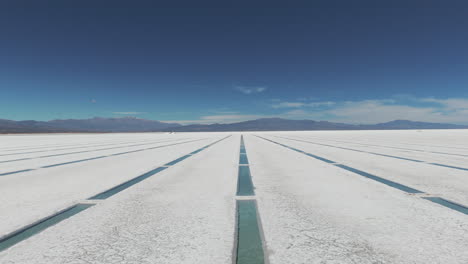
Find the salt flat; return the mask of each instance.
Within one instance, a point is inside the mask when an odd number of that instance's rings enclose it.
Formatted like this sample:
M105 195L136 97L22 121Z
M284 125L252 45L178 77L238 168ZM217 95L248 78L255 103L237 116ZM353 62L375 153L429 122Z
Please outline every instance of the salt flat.
M18 231L77 204L93 204L93 206L0 251L0 263L234 263L241 246L237 239L239 232L235 201L250 200L256 203L261 241L267 263L468 263L468 171L459 168L468 168L468 130L410 130L405 131L356 131L189 133L166 134L160 133L7 135L0 136L0 238L6 239ZM249 166L254 195L244 196L237 194L239 166ZM145 179L119 189L112 196L96 200L89 198L142 175ZM244 139L247 164L239 165L241 134ZM434 203L424 197L434 197L454 202L459 205ZM410 187L419 192L412 193L397 186ZM363 171L378 178L363 177ZM345 169L341 165L357 170L361 174ZM252 261L243 263L260 263L253 255Z
M428 193L442 195L453 200L464 204L468 204L468 193L466 189L468 171L454 169L418 162L409 161L363 153L344 150L321 146L313 145L303 142L298 142L281 138L273 138L277 141L303 150L316 155L365 171ZM391 150L384 153L394 155L396 154Z

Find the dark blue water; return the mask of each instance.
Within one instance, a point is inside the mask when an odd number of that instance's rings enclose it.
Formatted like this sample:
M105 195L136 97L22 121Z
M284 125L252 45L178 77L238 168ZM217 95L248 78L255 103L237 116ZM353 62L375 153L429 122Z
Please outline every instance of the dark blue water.
M423 199L425 199L441 205L456 211L466 214L468 214L468 208L462 205L461 205L451 202L439 197L423 197Z
M349 171L360 175L370 179L374 180L392 187L409 193L423 193L423 192L412 188L392 181L373 175L369 173L365 172L359 170L345 165L338 164L334 166L336 166Z
M182 161L191 156L192 155L187 155L183 156L166 164L164 165L167 166L171 166L176 164Z

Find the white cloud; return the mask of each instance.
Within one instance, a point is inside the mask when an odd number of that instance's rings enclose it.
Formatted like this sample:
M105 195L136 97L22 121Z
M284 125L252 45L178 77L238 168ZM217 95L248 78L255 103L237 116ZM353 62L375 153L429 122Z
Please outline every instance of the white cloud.
M326 113L332 116L333 121L352 123L370 124L390 121L398 119L403 119L419 121L427 121L427 117L431 115L435 110L431 108L423 108L401 105L387 105L381 101L373 100L366 100L364 101L349 101L330 110L326 111Z
M297 108L305 106L307 104L300 102L279 102L281 103L273 104L272 107L275 108Z
M235 86L234 89L248 95L251 94L260 93L265 91L268 89L265 87L255 87L239 86Z
M300 102L275 102L275 104L269 106L278 109L288 110L278 114L243 114L229 113L203 116L195 120L175 120L170 122L177 122L183 124L201 124L224 123L232 123L261 118L277 117L295 119L302 119L325 120L334 122L338 122L360 124L372 124L402 119L415 121L445 123L462 124L468 124L468 99L462 98L450 98L446 99L432 98L414 98L408 101L407 98L403 100L396 98L388 99L348 101Z
M426 102L427 102L439 104L445 107L446 109L451 110L455 110L468 109L468 99L456 98L443 99L431 98L424 98L419 101Z
M331 106L336 104L335 102L327 101L325 102L312 102L307 104L307 106L314 107L327 106Z
M203 116L198 119L190 120L172 120L168 121L166 120L162 122L171 122L183 124L204 124L225 123L232 123L245 121L250 120L267 117L268 116L262 115L233 115L227 114L229 115L215 115Z
M249 118L254 118L258 116L259 115L211 115L209 116L204 116L200 119L205 120L233 120Z
M468 124L468 108L466 108L468 100L464 99L420 99L421 102L433 102L438 103L442 106L417 106L397 103L393 100L372 100L350 101L339 104L331 110L324 111L324 114L331 115L333 121L368 124L373 123L385 122L399 119L403 119L415 121L448 123Z
M270 106L276 109L288 108L297 110L291 110L279 115L281 117L326 120L337 122L369 124L384 122L400 119L428 122L453 123L458 124L468 124L468 99L462 98L450 98L446 99L432 98L416 98L407 96L400 99L394 97L385 99L350 101L345 101L293 102L276 102Z
M237 114L240 112L234 111L215 111L215 113L220 114Z
M316 107L331 106L336 104L335 102L327 101L323 102L312 102L308 103L302 102L284 102L276 103L271 105L272 108L292 108L311 107Z
M113 112L113 114L124 115L133 115L146 114L146 112Z

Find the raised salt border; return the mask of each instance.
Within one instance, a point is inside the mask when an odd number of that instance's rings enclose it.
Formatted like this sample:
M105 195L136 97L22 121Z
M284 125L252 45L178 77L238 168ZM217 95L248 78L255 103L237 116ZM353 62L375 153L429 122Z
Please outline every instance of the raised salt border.
M17 152L13 155L0 156L0 160L19 159L39 156L58 155L43 158L0 163L0 173L16 170L21 172L0 177L0 238L76 204L87 204L87 199L155 169L172 165L143 181L136 181L103 200L91 200L95 205L42 231L0 252L0 263L17 264L32 263L233 263L236 223L236 202L250 200L252 196L237 197L238 169L248 164L255 190L254 195L266 247L265 256L271 264L306 263L468 263L468 217L463 206L468 204L468 171L428 164L435 163L459 167L468 167L468 130L412 130L408 131L329 131L307 132L261 132L243 133L248 156L245 160L239 156L240 133L180 133L171 135L162 133L122 134L10 135L0 137L0 155ZM412 193L366 176L361 171L423 192ZM285 139L285 137L356 149L360 152ZM26 170L81 159L91 160L30 171ZM256 137L260 136L293 147L295 151ZM228 138L200 152L200 148L231 134ZM174 143L180 144L134 152L138 149ZM389 157L394 156L425 161L417 162ZM170 162L186 155L190 156L177 163ZM113 146L124 146L116 149L98 150ZM365 152L381 153L388 156L373 155ZM106 158L89 159L103 154ZM19 154L39 150L44 152ZM149 145L128 146L142 143ZM436 152L458 154L449 155Z

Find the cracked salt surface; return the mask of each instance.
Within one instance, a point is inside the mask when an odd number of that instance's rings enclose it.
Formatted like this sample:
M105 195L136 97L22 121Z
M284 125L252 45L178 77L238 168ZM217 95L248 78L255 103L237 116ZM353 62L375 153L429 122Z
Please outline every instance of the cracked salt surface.
M269 254L270 263L468 263L468 222L466 215L437 205L359 176L353 176L348 172L336 167L255 137L245 137L249 150L250 165L256 190L256 194Z
M444 198L463 204L468 205L468 172L465 171L435 166L423 163L418 163L378 156L344 150L330 148L301 142L289 141L282 139L275 138L275 141L293 147L327 158L344 165L362 170L378 176L413 188L424 192L441 194Z
M19 230L13 234L2 239L0 239L0 251L4 250L46 229L51 226L56 224L94 205L95 204L89 203L82 204L77 204L57 214L53 215L34 224L21 230Z
M162 165L168 162L217 140L221 136L217 136L209 140L200 141L184 144L125 155L93 160L87 162L71 164L64 166L55 167L45 170L31 171L0 177L0 213L0 237L31 223L53 214L78 202L133 178Z
M468 216L424 198L441 197L464 205L468 204L468 175L465 171L356 152L297 142L280 140L292 147L362 171L418 189L425 193L412 195L337 167L334 163L327 163L258 138L252 135L273 139L277 136L366 142L399 147L405 142L423 146L441 146L441 152L456 149L457 153L468 154L468 135L465 130L426 131L340 131L243 133L248 152L249 167L255 187L255 196L236 197L239 162L239 133L200 152L198 149L231 133L179 133L174 135L151 133L140 134L72 135L40 135L0 136L0 145L5 149L24 149L48 146L96 144L129 141L192 138L207 138L207 140L56 167L45 170L29 171L0 177L0 236L6 234L65 208L189 153L195 154L147 179L98 203L94 206L43 231L1 252L0 263L17 264L42 263L232 263L237 202L252 199L257 201L266 247L265 256L271 264L300 263L468 263ZM448 164L440 155L421 153L407 157ZM388 148L382 153L403 157L401 150ZM56 163L69 161L58 156L49 158ZM24 160L17 163L27 165L32 168L33 162ZM364 150L368 148L348 143L350 147ZM81 153L79 158L90 158L92 154ZM463 167L462 159L453 162ZM438 147L431 147L431 151L438 151Z
M143 182L115 195L91 208L7 250L0 253L0 263L232 263L232 246L234 242L236 170L238 165L233 162L238 157L233 149L238 146L239 137L230 137L212 146L186 160L159 173L157 177L150 177Z

